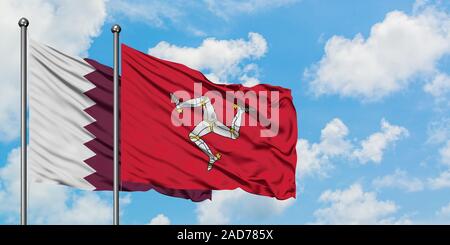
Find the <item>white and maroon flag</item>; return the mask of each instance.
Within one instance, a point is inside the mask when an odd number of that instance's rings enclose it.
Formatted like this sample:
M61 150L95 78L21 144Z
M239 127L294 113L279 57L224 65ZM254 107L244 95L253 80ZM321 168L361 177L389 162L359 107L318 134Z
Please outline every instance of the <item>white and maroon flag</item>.
M87 190L112 190L113 182L113 70L93 60L69 56L51 47L30 41L30 55L29 104L30 108L29 123L29 156L28 160L32 178L38 182L55 183ZM211 197L211 190L192 190L170 189L160 186L121 182L120 187L122 191L142 191L154 189L163 194L190 199L194 201L200 201Z

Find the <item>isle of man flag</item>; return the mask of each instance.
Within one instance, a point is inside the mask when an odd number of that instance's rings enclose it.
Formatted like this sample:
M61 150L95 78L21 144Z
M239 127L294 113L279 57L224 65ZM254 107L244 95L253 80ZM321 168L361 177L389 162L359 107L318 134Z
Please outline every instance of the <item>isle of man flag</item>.
M121 160L122 164L121 175L122 180L129 183L162 186L173 189L204 190L227 190L239 188L251 193L283 199L296 196L296 166L297 118L290 90L282 87L261 84L251 87L234 84L223 85L210 82L202 73L180 64L156 58L122 44L121 123Z

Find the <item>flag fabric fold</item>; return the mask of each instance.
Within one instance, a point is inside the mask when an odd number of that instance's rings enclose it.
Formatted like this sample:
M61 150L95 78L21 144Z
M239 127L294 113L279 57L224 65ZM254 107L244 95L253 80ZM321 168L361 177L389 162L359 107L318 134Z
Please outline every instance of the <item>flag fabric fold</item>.
M168 188L228 190L239 188L251 193L284 199L296 196L296 181L295 176L296 162L297 122L290 89L261 84L250 88L235 84L213 84L201 73L180 64L156 58L122 44L121 122L122 138L121 146L122 180L135 183L160 185ZM227 98L230 93L238 97Z
M32 178L38 182L56 183L87 190L112 190L113 180L113 88L112 69L91 59L83 59L67 55L51 47L30 41L30 76L29 87L30 105L29 126L30 130L29 149L29 165ZM137 183L129 183L121 180L120 187L121 191L145 191L153 189L163 194L199 201L211 198L211 191L206 189L198 190L173 189L155 184Z

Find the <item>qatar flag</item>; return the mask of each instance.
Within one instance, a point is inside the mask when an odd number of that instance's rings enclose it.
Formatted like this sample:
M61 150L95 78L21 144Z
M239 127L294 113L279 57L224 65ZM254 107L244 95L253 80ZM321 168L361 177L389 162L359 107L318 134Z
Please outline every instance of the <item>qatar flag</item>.
M250 87L234 84L225 85L212 83L200 72L189 68L181 64L159 59L122 45L121 121L121 176L122 180L131 183L148 184L177 189L196 189L229 190L239 188L251 193L272 197L283 200L296 196L296 164L297 120L290 89L262 84Z
M29 126L30 130L28 162L32 179L39 182L60 184L86 190L112 190L113 182L113 70L109 67L90 59L83 59L65 54L51 47L31 41L30 50L30 70L29 89L30 105ZM172 189L146 183L129 183L121 180L120 191L144 191L152 189L164 194L199 201L211 198L211 191L206 189L196 190Z

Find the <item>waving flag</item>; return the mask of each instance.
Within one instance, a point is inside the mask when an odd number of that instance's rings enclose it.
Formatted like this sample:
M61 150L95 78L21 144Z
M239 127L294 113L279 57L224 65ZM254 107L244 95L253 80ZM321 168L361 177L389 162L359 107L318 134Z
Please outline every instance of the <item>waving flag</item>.
M285 199L296 196L295 180L297 131L296 112L294 108L290 91L284 88L267 85L259 85L249 88L239 85L221 85L212 83L200 73L183 65L159 59L122 45L121 125L122 132L121 153L122 168L121 177L123 181L145 184L158 185L176 189L206 189L225 190L239 188L251 193Z
M39 182L47 182L61 184L87 190L112 190L113 182L113 94L112 69L93 60L72 57L50 47L31 41L30 54L30 79L29 83L30 111L29 128L30 126L29 165L33 178ZM166 188L157 184L141 183L129 183L122 180L121 191L142 191L153 189L164 194L200 201L211 197L211 191L206 189L197 190L175 189Z

